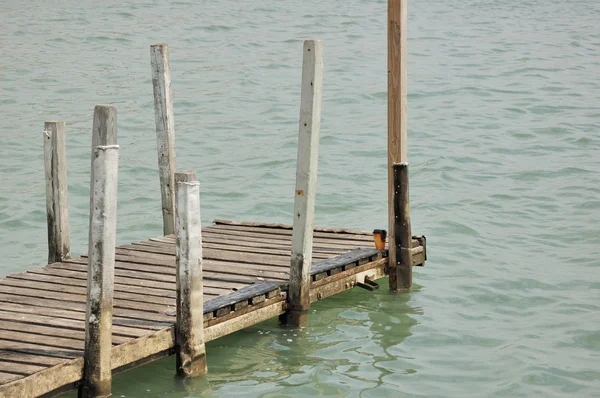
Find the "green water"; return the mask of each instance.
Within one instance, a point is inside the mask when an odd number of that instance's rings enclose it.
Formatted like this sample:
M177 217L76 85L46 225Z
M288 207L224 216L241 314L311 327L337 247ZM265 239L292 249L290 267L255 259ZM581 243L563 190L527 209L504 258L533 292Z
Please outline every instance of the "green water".
M273 320L208 344L208 376L184 383L173 379L174 362L171 357L114 378L114 397L277 396L555 397L600 397L600 3L593 0L567 1L409 1L409 150L413 231L428 236L429 262L416 271L414 293L405 296L353 291L314 305L307 330L283 329ZM118 242L123 243L162 234L149 51L150 44L166 41L170 45L179 169L194 169L200 177L203 222L223 218L290 223L292 218L302 40L315 37L324 41L325 70L316 223L323 226L369 229L386 227L386 1L102 1L2 1L0 12L0 271L2 275L41 265L47 256L42 151L43 122L54 118L68 121L69 194L73 253L85 253L87 241L90 139L93 105L108 102L117 105L120 152Z

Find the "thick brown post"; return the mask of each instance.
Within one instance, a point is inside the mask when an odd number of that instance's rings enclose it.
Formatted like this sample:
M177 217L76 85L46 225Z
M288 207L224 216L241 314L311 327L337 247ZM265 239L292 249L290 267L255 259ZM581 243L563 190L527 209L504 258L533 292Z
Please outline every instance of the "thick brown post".
M203 303L202 258L202 245L199 188L199 184L193 171L175 173L175 180L177 184L175 213L176 217L176 338L176 359L177 375L185 377L193 377L207 373L206 354L204 338Z
M396 287L394 290L401 292L409 292L412 286L412 236L410 218L409 195L409 184L408 163L397 163L393 165L394 181L394 205L395 221L394 225L396 257L396 261L395 266L390 263L390 278L395 280Z
M390 266L396 264L397 257L394 228L396 221L394 214L394 186L393 163L407 162L407 62L407 0L388 0L388 198L389 258ZM390 274L389 283L392 290L398 290L395 277Z
M79 391L79 396L85 398L103 398L111 395L112 373L111 361L112 339L112 323L116 230L117 195L118 181L118 145L100 145L93 148L90 201L90 224L89 233L87 299L85 326L84 376L83 383ZM110 121L116 121L116 109L111 106L97 106L94 117L94 135L99 141L105 142L112 137L116 137L116 125Z
M289 302L287 320L290 325L301 326L306 323L308 311L310 306L310 278L315 205L319 137L320 131L323 69L323 62L322 41L308 40L304 42L304 52L302 78L297 164L292 241L289 295Z
M70 257L70 235L68 205L66 154L65 135L65 121L47 121L44 127L44 156L48 236L48 263L58 262Z
M150 49L155 111L155 115L159 173L162 205L163 223L163 231L165 235L174 234L174 214L175 188L174 176L176 165L175 140L173 105L171 78L169 60L168 44L154 44Z

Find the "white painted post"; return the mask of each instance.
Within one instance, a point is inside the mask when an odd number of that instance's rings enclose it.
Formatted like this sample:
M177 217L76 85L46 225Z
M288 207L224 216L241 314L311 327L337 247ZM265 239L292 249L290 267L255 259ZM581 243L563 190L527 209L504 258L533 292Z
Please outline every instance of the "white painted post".
M176 306L176 359L177 375L184 377L192 377L207 374L206 353L204 338L202 261L202 245L199 188L199 184L193 171L179 172L174 176L177 182L176 201L176 288L177 295Z
M48 236L48 264L58 262L70 257L70 234L68 204L67 170L66 161L65 128L65 121L47 121L44 128L44 154L47 220Z
M323 60L322 41L308 40L304 42L304 50L302 78L297 164L292 243L288 313L287 317L288 323L297 326L301 326L306 323L308 311L310 304L310 277L315 204L319 137L320 132L323 68Z
M159 173L161 192L163 223L163 230L165 235L174 234L174 211L175 189L174 175L176 167L175 138L174 123L172 90L168 48L168 44L156 44L150 46L155 113Z
M116 232L117 193L118 181L118 145L110 146L97 146L94 150L92 177L93 190L90 196L90 222L88 264L88 291L86 313L85 348L84 357L84 377L83 384L80 390L80 397L89 398L107 397L111 395L112 374L111 370L112 324Z

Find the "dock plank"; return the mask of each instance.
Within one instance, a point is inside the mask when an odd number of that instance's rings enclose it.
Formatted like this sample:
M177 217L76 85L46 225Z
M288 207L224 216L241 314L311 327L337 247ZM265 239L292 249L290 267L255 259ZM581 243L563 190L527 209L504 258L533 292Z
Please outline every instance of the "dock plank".
M18 365L29 365L38 366L44 368L51 366L56 365L65 361L65 359L59 359L61 358L43 356L20 353L13 352L4 350L0 350L0 360L5 363L9 362L14 363Z
M49 367L47 366L21 363L10 361L5 361L0 357L0 368L5 372L13 373L14 374L26 376L27 375L38 372Z

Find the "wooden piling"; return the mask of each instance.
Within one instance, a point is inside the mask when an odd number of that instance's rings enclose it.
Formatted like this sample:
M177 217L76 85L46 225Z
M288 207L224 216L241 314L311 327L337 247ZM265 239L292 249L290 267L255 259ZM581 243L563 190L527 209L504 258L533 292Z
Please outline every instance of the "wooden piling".
M90 196L90 222L88 260L87 299L85 325L84 378L78 395L83 398L110 397L112 380L111 371L112 323L114 278L118 173L118 145L109 146L97 146L94 150L92 177L93 190ZM106 135L99 138L106 139Z
M117 131L116 127L117 123L117 113L116 108L112 105L95 105L92 134L92 154L94 153L97 146L109 146L116 145L117 141ZM94 160L92 156L92 165Z
M202 258L202 245L199 188L199 184L193 171L176 172L175 178L177 182L175 215L176 214L176 358L177 375L184 377L193 377L207 373L206 354L204 335Z
M388 212L389 244L389 260L391 265L396 264L396 249L394 228L396 221L394 213L394 178L393 163L407 162L407 39L407 0L388 0ZM389 277L390 290L396 290L399 288L394 277Z
M65 134L65 121L47 121L44 128L44 154L47 220L48 238L48 264L61 261L70 257L70 231L69 222L67 176Z
M396 260L395 266L390 263L390 280L394 279L395 287L393 290L400 292L409 292L412 286L412 237L410 217L409 196L409 181L408 164L407 162L393 164L394 180L394 204L395 222L394 224Z
M168 48L168 44L156 44L150 46L155 113L158 159L163 219L163 231L165 235L174 234L174 211L175 189L174 175L176 166L175 139L173 105L172 90Z
M312 250L318 157L318 147L320 131L323 69L323 59L322 42L317 40L306 40L304 44L304 51L302 77L297 164L292 243L289 296L289 302L287 320L290 325L301 326L306 323L308 311L310 304L310 277Z

